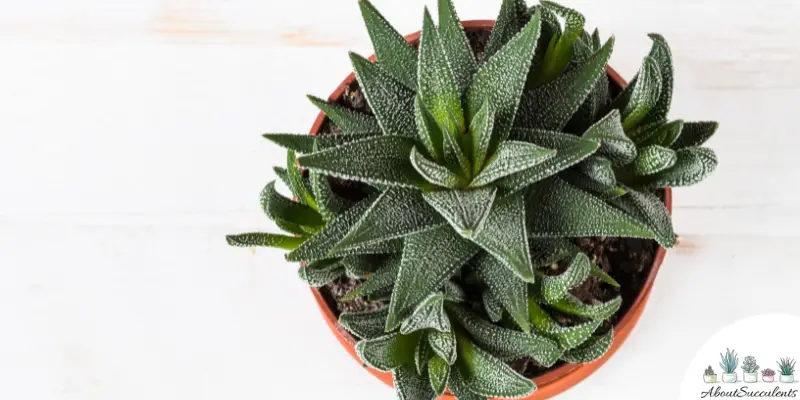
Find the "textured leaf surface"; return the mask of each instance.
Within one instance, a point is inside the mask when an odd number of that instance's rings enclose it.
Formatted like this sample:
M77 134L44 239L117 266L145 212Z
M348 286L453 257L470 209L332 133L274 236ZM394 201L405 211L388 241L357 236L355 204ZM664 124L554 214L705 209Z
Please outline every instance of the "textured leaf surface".
M520 375L506 364L480 348L474 345L468 340L458 340L458 360L457 367L463 379L464 386L474 393L485 396L506 398L527 396L536 390L536 385L530 380Z
M453 365L457 358L457 347L456 343L457 341L455 334L451 331L447 332L431 331L427 334L429 344L432 351L440 357L448 362L448 364Z
M712 150L705 148L685 148L677 151L677 160L674 166L658 174L648 178L639 184L641 187L653 189L659 188L685 186L691 185L701 181L716 169L717 159L715 154Z
M373 45L378 62L386 72L409 88L416 88L416 73L417 55L414 49L397 30L392 27L383 15L367 0L359 0L362 15Z
M702 145L715 134L718 128L719 124L713 121L704 121L700 122L685 122L679 138L671 145L674 150L690 147L698 147Z
M274 220L280 220L303 226L320 226L324 224L322 217L310 207L283 197L275 188L275 182L271 181L264 189L261 194L261 201L262 207L267 215Z
M482 294L482 300L486 314L492 322L499 323L503 318L504 310L502 305L498 299L494 296L492 292L488 290L484 290Z
M451 0L438 0L439 35L446 55L461 93L468 87L478 67L466 34L456 12L455 8Z
M315 287L320 287L328 284L334 280L344 275L344 270L338 262L334 260L324 260L302 265L298 271L300 278L310 286Z
M466 294L464 290L460 285L456 283L451 280L445 281L444 287L445 299L448 301L457 303L466 302Z
M358 297L364 297L379 293L388 288L390 288L394 285L398 275L400 267L400 257L396 255L388 257L378 268L375 273L369 277L355 289L340 299L343 301L349 301Z
M598 327L602 324L602 320L589 321L578 325L566 327L560 325L531 298L529 301L529 309L531 321L536 330L557 341L560 347L565 350L573 349L586 341Z
M287 173L290 189L296 200L303 204L308 206L318 212L318 206L300 170L296 164L296 156L294 151L290 150L287 153Z
M456 367L451 367L451 370L449 382L449 387L454 396L459 400L488 400L487 396L479 395L470 391L465 385Z
M393 382L396 392L398 400L434 400L436 396L431 387L429 380L422 376L418 375L412 366L408 365L404 365L393 371Z
M583 134L583 138L599 141L601 146L598 152L602 155L606 157L616 165L624 165L630 163L636 157L637 151L636 146L632 140L626 136L621 123L621 116L618 110L613 110L599 121L593 125Z
M627 135L636 143L637 147L642 147L652 145L659 145L665 147L670 147L679 137L683 127L683 120L676 120L667 123L666 121L652 123L641 126L641 129L635 129Z
M444 295L441 293L434 293L426 299L418 306L410 317L403 322L400 332L403 334L408 334L415 331L426 329L433 329L442 332L447 332L451 330L450 322L444 311Z
M499 179L541 164L555 156L556 152L555 150L544 148L531 143L510 140L500 143L496 154L479 175L473 179L470 186L475 187L483 186L493 182Z
M371 339L383 336L385 335L384 329L386 317L388 316L388 308L385 307L374 311L353 313L355 312L345 312L340 315L338 320L339 324L349 332L359 338L366 339Z
M535 189L535 194L532 203L536 205L528 210L528 224L529 234L533 237L566 237L609 236L653 238L653 234L643 225L625 213L621 212L594 196L578 189L558 178L554 178L538 185Z
M309 177L311 184L313 194L319 208L319 212L326 221L330 221L335 216L343 212L353 204L353 202L340 196L334 192L327 176L315 171L309 171Z
M315 144L323 148L335 147L339 145L381 134L378 127L377 130L371 133L339 134L314 135L302 134L285 134L273 133L261 135L265 138L282 147L301 153L305 154L313 152Z
M600 358L608 352L613 343L613 330L609 329L605 334L594 336L576 348L568 351L561 358L568 363L580 364L592 362Z
M539 277L536 287L539 295L546 304L552 304L565 297L568 293L568 291L580 285L590 275L591 263L588 257L583 253L577 253L572 259L564 272L558 275L544 276Z
M589 157L578 166L577 170L584 174L589 179L601 187L608 188L616 186L616 176L610 161L604 157L595 155Z
M486 221L483 230L475 237L474 241L500 261L516 275L521 279L530 282L534 282L533 268L531 262L528 245L528 241L525 223L525 205L522 193L517 193L495 201L489 216Z
M437 396L441 395L446 389L450 372L450 365L445 360L438 356L433 356L429 361L428 368L428 372L432 389Z
M415 92L387 74L381 67L358 55L351 53L350 57L359 83L370 106L377 119L382 131L387 135L412 137L417 135L413 128L414 124L413 113Z
M361 245L386 241L392 239L401 238L414 233L431 229L446 224L445 220L424 200L420 191L396 187L385 190L369 207L345 237L336 245L335 249L345 249Z
M389 334L373 339L364 339L358 342L355 348L359 358L371 367L383 371L389 371L409 362L413 361L414 353L419 336L414 335Z
M635 218L641 222L653 232L657 241L666 248L672 248L676 243L676 235L673 229L672 219L662 200L650 192L630 191L625 195L612 200L611 203Z
M557 238L553 239L547 238L532 238L528 241L531 252L532 262L534 266L549 266L554 263L564 259L573 257L580 249L569 240L564 238ZM531 203L533 207L536 207Z
M649 56L645 58L632 91L631 98L623 112L623 127L627 131L637 127L656 106L660 97L662 82L657 63L654 59Z
M345 144L341 146L306 155L299 158L300 165L306 168L341 178L364 182L406 187L417 187L423 180L411 165L410 154L414 144L414 140L393 136L378 136Z
M489 101L484 101L483 105L473 117L469 128L469 132L471 140L471 146L472 176L478 175L484 167L487 159L489 157L489 153L494 125L494 116Z
M419 76L419 93L428 109L440 126L447 126L443 134L459 135L463 130L465 125L463 112L461 104L461 94L445 54L440 38L430 14L426 8L424 13L423 26L421 34L418 72Z
M415 119L417 128L418 136L428 154L436 160L441 162L443 159L443 133L431 114L422 103L419 95L415 97L414 105L415 107Z
M228 245L238 247L272 247L287 250L293 250L302 244L305 238L266 233L254 232L235 235L230 235L226 236Z
M415 366L418 374L422 375L427 367L428 361L432 357L433 353L428 342L427 333L424 332L420 334L420 339L417 345L414 358L415 362ZM383 327L380 328L383 330Z
M405 318L409 316L416 306L432 293L437 290L470 258L478 251L477 246L462 238L449 226L443 226L438 228L408 236L405 240L405 244L400 269L390 303L390 313L387 322L386 330L391 331L398 327Z
M567 294L565 297L551 305L555 309L561 312L589 319L600 320L604 320L611 317L619 310L622 303L622 298L618 296L608 301L593 305L586 304L571 294Z
M649 55L657 64L661 81L661 85L660 94L658 100L646 117L644 123L661 120L667 118L670 109L673 91L674 79L672 56L671 51L666 40L659 34L651 34L647 35L654 41Z
M416 170L424 179L432 184L442 187L450 188L454 188L460 185L462 178L457 174L453 172L448 168L428 159L414 147L412 151L410 159L413 166Z
M543 63L536 76L537 83L547 82L557 77L566 69L573 57L575 43L584 33L585 18L581 14L574 10L549 1L542 1L541 4L548 9L563 18L565 22L565 28L563 34L556 37L551 41L544 58Z
M359 279L364 278L371 274L375 267L381 264L381 256L375 255L355 255L353 256L349 256L342 258L341 262L348 276L352 278Z
M481 253L473 260L472 264L481 279L487 285L488 289L509 313L512 318L523 331L530 332L528 317L527 302L527 283L521 280L510 270L504 267L502 263L495 258L487 253Z
M471 163L467 155L464 151L459 142L459 137L448 134L443 134L443 145L444 159L447 166L452 170L459 171L462 175L467 176L472 169Z
M668 148L657 145L651 145L641 149L635 160L629 165L628 170L631 174L639 176L652 175L665 170L675 165L677 158L676 152Z
M335 104L331 104L320 98L312 96L308 96L312 103L325 113L327 117L333 121L340 129L343 133L348 134L380 133L381 129L376 118L370 115L361 113ZM318 138L323 136L314 136Z
M527 7L524 0L503 0L499 14L497 18L484 52L484 58L487 59L499 51L511 41L523 28L526 22L524 17Z
M466 238L472 238L480 232L492 208L497 188L487 187L470 190L445 190L429 192L425 192L422 196L426 202L442 216L460 234Z
M590 272L591 276L595 277L606 283L618 288L621 286L614 278L609 275L603 270L596 265L592 263L592 268Z

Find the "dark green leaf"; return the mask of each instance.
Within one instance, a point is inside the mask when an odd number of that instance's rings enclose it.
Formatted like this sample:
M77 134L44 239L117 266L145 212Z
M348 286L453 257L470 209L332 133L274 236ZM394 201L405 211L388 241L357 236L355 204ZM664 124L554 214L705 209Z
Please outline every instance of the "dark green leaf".
M407 365L403 365L393 371L393 380L398 400L434 400L436 396L431 387L429 380L422 376L417 374L413 366Z
M264 189L261 194L261 201L262 207L265 212L271 219L285 221L294 224L309 227L315 227L324 225L324 221L320 215L310 207L288 199L279 194L275 188L275 182L271 181Z
M400 332L403 334L408 334L415 331L426 329L433 329L442 332L447 332L451 330L450 322L447 316L444 312L444 295L441 293L434 293L422 302L414 311L411 316L402 323Z
M583 323L578 325L566 327L560 325L546 312L539 306L533 298L529 298L529 310L531 322L537 331L557 341L560 347L565 350L569 350L577 347L586 341L598 327L602 324L603 320L596 320Z
M668 148L657 145L652 145L641 148L636 158L627 168L628 172L636 176L654 175L675 165L677 158L676 152Z
M428 341L432 351L437 355L448 362L448 364L453 365L457 358L457 352L456 337L453 331L443 332L435 331L431 331L427 334L428 338Z
M415 366L418 374L422 376L427 367L428 361L433 355L432 350L428 342L427 334L428 333L424 332L420 334L420 338L415 351ZM383 330L383 325L380 329Z
M355 255L342 258L341 262L349 278L358 279L364 278L371 274L375 267L380 264L382 256L376 255Z
M375 273L370 276L354 290L348 293L339 300L344 301L350 301L358 297L366 297L378 293L382 293L385 289L390 288L394 285L397 278L400 267L400 256L390 256L379 266Z
M658 100L646 117L644 123L653 122L667 118L671 104L674 80L672 57L671 51L665 39L661 35L652 33L648 35L653 41L652 48L649 55L656 63L658 67L661 80L661 88Z
M455 397L459 400L488 400L487 396L482 396L472 392L464 385L463 380L460 375L457 367L451 367L451 371L449 381L449 387Z
M469 127L469 132L471 140L471 146L472 176L478 175L484 167L489 154L489 150L491 143L494 124L494 114L488 101L485 101L473 118Z
M683 120L676 120L661 125L656 128L652 125L644 125L651 129L641 130L643 131L635 130L628 134L638 147L642 147L652 145L659 145L665 147L670 147L677 139L680 135L683 128Z
M357 79L372 110L375 115L382 130L387 135L413 137L417 135L414 131L413 106L415 92L392 77L378 65L352 52L350 56Z
M462 184L463 178L446 167L428 159L414 147L411 154L411 163L418 173L427 181L435 185L448 188L454 188Z
M428 372L430 379L431 386L437 397L443 394L447 386L450 370L450 365L445 360L435 354L429 361L428 368Z
M359 0L362 15L374 47L377 59L386 72L409 88L416 88L417 54L414 49L397 30L393 28L383 15L367 0Z
M632 140L626 136L622 126L620 114L618 110L612 110L602 119L593 125L581 136L586 139L595 140L600 142L601 146L598 152L609 159L616 165L624 165L630 163L636 157L637 151L636 146Z
M345 312L340 315L338 320L339 324L349 332L359 338L366 339L373 339L385 335L384 331L385 321L388 314L388 308L384 307L375 311L359 312Z
M296 200L318 212L319 208L304 179L300 170L297 166L295 152L290 149L287 153L287 171L290 189Z
M381 129L376 118L373 116L354 111L344 107L330 103L320 98L309 95L308 97L314 105L324 112L326 116L336 124L344 134L357 134L380 133Z
M589 319L600 320L604 320L610 318L619 310L622 303L622 298L618 296L608 301L593 305L585 304L579 299L568 293L565 297L550 306L561 312Z
M509 140L500 143L497 152L478 176L473 179L470 186L475 187L483 186L505 177L541 164L546 161L553 158L556 154L555 150L544 148L531 143Z
M496 258L491 256L486 253L481 253L473 260L472 264L481 279L487 285L488 289L509 313L512 318L523 331L530 332L528 320L527 299L527 283L521 280L511 271L503 266Z
M288 236L266 233L244 233L246 234L230 235L226 236L226 238L228 245L236 247L253 247L257 246L262 247L272 247L287 250L293 250L302 244L305 238L299 237Z
M443 190L423 193L422 197L434 209L460 234L466 238L473 238L481 231L495 199L496 188L491 187L469 190Z
M327 222L334 217L343 212L353 204L353 202L340 196L334 192L328 177L316 171L309 171L309 176L314 196L319 207L319 212Z
M325 286L334 280L344 275L344 270L341 265L337 260L324 260L302 265L298 272L300 278L310 286L315 287Z
M428 154L436 160L441 162L444 156L443 149L443 133L434 118L421 102L420 96L415 96L415 119L419 138Z
M676 243L676 235L673 229L672 219L662 200L651 193L632 190L626 194L610 201L612 204L638 220L651 230L655 235L657 241L666 248L672 248Z
M504 310L502 305L498 299L488 290L484 290L482 294L482 299L485 311L490 320L495 323L499 323L503 318Z
M461 93L468 87L478 67L470 44L451 0L438 0L439 35L446 55Z
M522 193L517 193L501 199L496 200L481 232L475 237L474 242L478 244L513 272L521 279L530 282L534 281L533 269L530 258L525 221L525 205Z
M264 134L263 137L273 142L282 147L305 154L310 153L315 151L314 146L316 144L324 148L328 148L366 138L380 134L380 127L374 132L370 133L342 134L311 135L305 134Z
M570 363L578 364L589 363L595 361L605 355L612 346L614 337L614 333L612 329L610 329L605 333L597 336L593 336L581 345L566 352L562 357L563 360Z
M545 304L552 304L564 298L568 293L568 291L580 285L589 276L591 268L591 263L587 256L583 253L577 253L571 260L565 271L558 275L551 275L540 276L535 285L538 296L542 299Z
M373 368L383 371L390 371L408 362L413 360L415 348L419 338L418 334L412 335L390 334L372 339L364 339L359 341L355 348L358 355L366 364Z
M505 363L470 342L459 337L458 344L458 361L456 365L463 380L464 385L471 391L480 395L505 398L514 397L525 397L537 389L534 382L520 375Z
M525 16L527 7L524 0L503 0L502 5L484 52L484 59L488 59L509 43L525 26L526 20Z
M430 14L426 7L424 14L423 27L421 34L418 72L419 76L419 88L418 92L434 119L443 129L444 134L459 135L465 130L464 116L461 104L461 94L445 54L440 38Z
M660 75L658 64L654 59L648 56L644 60L642 67L637 75L637 79L633 88L630 100L622 113L623 119L623 126L626 132L635 128L645 121L645 117L655 108L660 98L662 83L662 79Z
M597 278L606 283L618 288L621 286L614 278L609 275L595 264L592 264L592 268L590 272L590 275Z
M677 140L672 144L672 148L676 150L689 147L698 147L704 144L717 131L719 124L713 121L703 121L701 122L685 122L682 130Z
M662 172L652 176L644 178L642 182L636 182L639 187L651 189L692 185L701 181L716 169L717 161L716 156L712 150L705 148L697 148L691 147L682 149L676 152L677 156L677 160L674 166Z

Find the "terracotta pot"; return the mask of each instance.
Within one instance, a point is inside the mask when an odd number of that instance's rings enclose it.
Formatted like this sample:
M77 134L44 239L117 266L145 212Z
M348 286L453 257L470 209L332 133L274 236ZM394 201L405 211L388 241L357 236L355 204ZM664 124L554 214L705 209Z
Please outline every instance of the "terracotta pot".
M542 399L549 398L565 391L585 379L603 365L620 347L625 341L638 321L646 304L656 276L666 254L665 248L659 247L655 256L652 267L639 294L631 306L614 328L615 338L611 348L604 357L592 363L580 365L568 364L548 372L534 379L538 389L525 400ZM362 364L355 351L356 339L338 324L337 318L325 300L319 289L311 288L321 312L331 330L345 349L358 363ZM466 30L490 30L494 25L494 20L474 20L462 22ZM338 100L354 80L355 76L352 72L329 97L330 102ZM393 386L391 374L365 367L366 370L389 386ZM607 72L612 81L624 88L628 83L615 71L609 66ZM320 112L311 129L310 134L319 134L325 119L324 113ZM671 189L665 189L664 199L667 209L672 212L672 196ZM419 41L420 31L405 37L410 42ZM439 399L455 399L451 394L445 394ZM374 55L369 60L376 61Z

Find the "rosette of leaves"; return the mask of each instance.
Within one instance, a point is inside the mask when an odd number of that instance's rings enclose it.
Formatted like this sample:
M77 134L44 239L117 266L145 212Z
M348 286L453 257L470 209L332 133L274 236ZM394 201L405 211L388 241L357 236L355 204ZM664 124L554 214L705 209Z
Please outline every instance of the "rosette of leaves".
M757 373L759 369L759 365L758 365L754 356L746 356L742 364L742 370L747 373Z
M704 374L706 376L711 376L715 375L715 372L711 366L710 365L705 369Z

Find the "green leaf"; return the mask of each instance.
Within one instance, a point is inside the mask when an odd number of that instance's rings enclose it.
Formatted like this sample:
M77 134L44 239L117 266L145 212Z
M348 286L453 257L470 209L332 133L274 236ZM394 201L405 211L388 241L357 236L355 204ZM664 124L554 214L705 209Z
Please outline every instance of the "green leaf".
M661 88L658 100L646 117L644 123L666 119L671 105L674 80L673 64L671 51L664 37L658 34L652 33L647 35L654 41L649 55L656 63L658 67L661 80Z
M275 134L269 133L261 136L284 148L305 154L315 152L314 145L316 144L324 148L335 147L339 145L374 136L380 134L380 128L374 132L369 133L343 134L331 134L319 135L297 134Z
M423 193L422 196L426 202L442 216L462 236L469 239L473 238L480 233L491 210L495 198L496 188L491 187L469 190L443 190Z
M603 320L596 320L583 323L578 325L566 327L560 325L536 303L535 299L529 298L529 311L531 321L536 330L549 337L557 341L560 347L565 350L569 350L577 347L586 341L598 327L602 324Z
M610 188L616 186L617 182L615 173L612 167L612 163L607 159L600 156L594 155L589 157L578 166L577 170L586 176L587 178L596 183L603 188Z
M426 329L433 329L442 332L447 332L451 330L450 322L447 316L444 312L444 295L441 293L434 293L422 302L414 311L411 316L402 323L400 332L403 334L408 334L415 331Z
M467 113L469 122L473 119L487 98L495 115L494 123L496 135L494 147L506 138L516 115L528 70L531 64L533 53L540 31L540 17L538 11L523 30L518 33L501 49L481 66L476 74L467 94ZM495 31L500 26L496 24ZM516 0L504 0L507 2Z
M475 187L483 186L502 178L533 167L539 165L552 158L556 155L556 150L548 149L529 143L511 140L500 143L497 152L480 174L471 181L470 186Z
M459 143L458 138L452 135L444 134L443 137L443 150L445 163L451 170L460 171L463 176L469 176L472 167L468 157Z
M583 253L577 253L572 259L564 272L559 275L549 276L540 276L535 286L539 296L545 304L551 304L556 302L567 296L568 291L580 285L589 276L591 268L591 263L588 257Z
M426 297L438 289L470 258L477 252L478 248L468 241L462 238L448 226L443 226L431 230L406 236L400 269L390 303L390 312L387 322L386 330L391 331L398 327Z
M503 48L522 30L525 25L525 14L527 7L524 0L503 0L502 5L484 52L484 59L488 59ZM534 55L530 54L531 58Z
M488 290L484 290L482 294L482 300L486 314L492 322L499 323L503 318L504 310L502 305L496 297Z
M424 179L432 184L443 187L454 188L462 184L463 179L448 168L437 163L429 160L414 147L411 154L411 163L416 170Z
M374 184L383 184L393 186L410 187L415 188L424 181L414 169L410 161L410 154L414 144L414 140L395 136L379 136L360 140L322 151L302 156L298 160L301 166L313 170L319 171L327 175Z
M449 387L454 396L459 400L488 400L487 396L483 396L476 394L472 392L464 385L463 380L460 375L457 368L451 366L451 370L449 382Z
M428 367L428 371L431 386L436 396L439 396L443 394L447 386L450 372L450 366L445 360L438 356L434 356L429 360Z
M681 149L676 152L677 160L675 164L670 168L653 176L645 177L643 181L637 183L641 188L652 189L692 185L701 181L715 170L717 163L717 159L715 154L712 150L705 148L692 148Z
M449 365L453 365L457 358L457 352L456 337L453 331L444 332L434 331L429 331L427 335L429 344L434 353L443 359L446 360Z
M362 15L373 45L378 62L386 72L409 88L416 88L416 79L417 54L415 50L397 30L393 28L383 15L367 0L358 0Z
M346 135L355 134L380 133L381 129L376 118L373 116L355 111L338 105L329 103L323 99L309 95L308 97L312 103L322 111ZM313 137L317 138L330 135L322 135ZM310 135L301 135L305 137Z
M473 54L471 46L451 0L438 0L439 35L446 56L452 69L453 74L461 94L469 85L478 67L477 63Z
M382 63L381 67L354 53L350 53L351 61L358 81L371 108L377 119L382 131L387 135L413 137L417 135L412 128L414 126L413 113L414 91L405 86L400 82L391 77L382 67L387 64Z
M623 126L626 132L635 128L644 121L646 116L655 108L660 98L662 79L660 75L657 62L649 56L645 58L632 91L630 100L622 113L623 119Z
M620 295L608 301L593 305L586 304L571 294L567 294L566 296L551 305L551 307L561 312L589 319L600 320L604 320L612 317L621 308L622 300Z
M498 326L487 321L463 306L448 304L447 308L449 315L463 327L475 343L503 360L511 361L526 357L532 357L539 363L549 367L557 362L561 353L556 342L536 333L526 333Z
M609 159L615 166L625 165L633 161L637 153L637 149L635 144L631 139L626 136L622 126L620 113L615 108L599 121L586 130L582 136L585 139L595 140L600 142L601 146L598 152Z
M348 277L355 279L361 279L366 277L371 274L375 266L379 264L381 256L377 255L355 255L342 258L341 262L345 270Z
M290 149L287 153L287 172L291 191L297 200L301 203L308 206L318 212L319 208L314 198L308 188L300 170L297 166L295 152Z
M422 376L417 374L413 366L407 365L403 365L393 371L393 385L395 388L398 400L434 400L436 396L431 387L429 380Z
M617 288L621 286L616 280L595 264L592 264L592 269L591 267L590 275L601 280L602 281Z
M456 365L463 379L463 383L470 391L483 396L507 398L524 397L533 393L536 389L534 382L520 375L505 363L478 347L473 345L469 340L458 339L458 361Z
M450 302L461 303L466 301L466 294L464 290L460 285L450 280L444 283L444 287L445 299Z
M382 293L385 289L390 288L394 285L398 275L400 267L400 256L389 256L378 268L375 273L370 276L362 283L352 291L343 296L340 300L344 302L350 301L360 297L366 297L378 293Z
M427 333L423 331L420 335L420 338L415 351L415 358L414 356L416 370L419 375L423 375L424 372L427 367L428 361L432 356L432 351L428 342ZM380 329L383 330L383 325Z
M517 276L524 281L534 282L533 268L531 262L528 245L528 241L525 223L525 205L522 193L517 193L495 201L491 211L484 225L484 229L475 237L474 242L478 244L484 249L499 260Z
M561 260L572 257L581 250L569 240L562 238L533 238L529 240L529 245L531 252L532 262L534 266L548 266ZM530 199L525 201L529 203Z
M353 202L340 196L334 192L328 177L316 171L309 171L309 176L313 194L319 208L319 212L326 221L329 221L337 215L342 213L347 209L352 206Z
M636 143L637 147L642 147L652 145L659 145L665 147L670 147L677 139L680 135L683 128L683 120L676 120L668 123L663 123L660 125L651 124L643 125L649 129L636 129L629 133L632 140Z
M412 335L390 334L372 339L365 339L361 340L356 344L355 349L360 359L369 366L381 371L390 371L408 362L413 360L416 345L419 338L418 334Z
M626 168L628 172L636 176L654 175L675 165L677 158L676 152L668 148L657 145L651 145L641 149L635 160Z
M580 364L589 363L597 360L606 354L613 344L614 334L613 329L609 329L606 333L597 336L593 336L581 345L566 352L562 357L564 361L575 364Z
M533 237L565 237L610 236L648 238L655 237L646 227L625 213L621 212L594 196L578 189L558 178L554 178L536 185L534 197L529 203L536 205L528 210L528 222L529 234Z
M315 287L325 286L334 280L344 275L344 270L338 262L337 260L323 260L301 265L301 266L298 272L300 278L310 286Z
M471 140L471 146L472 176L478 175L484 167L489 154L489 150L491 143L494 124L494 114L488 101L484 101L477 113L473 117L469 128L469 132Z
M275 188L275 182L271 181L264 189L261 194L261 201L262 207L265 212L271 219L285 221L294 224L309 227L316 227L324 225L324 221L320 215L313 209L305 205L288 199L279 194Z
M377 199L362 215L358 221L343 239L334 247L334 251L359 246L381 242L393 239L402 238L415 233L432 229L446 224L445 220L423 199L422 191L393 187L382 192Z
M528 333L530 330L528 319L527 300L527 283L519 279L515 274L505 267L495 258L485 253L479 253L479 255L471 262L481 280L487 285L488 289L509 313L512 318L522 330Z
M637 219L654 233L657 241L666 248L670 248L674 246L677 240L676 235L673 229L672 219L663 202L658 197L651 193L632 190L625 195L612 200L611 204Z
M359 338L366 339L373 339L385 335L384 331L385 321L388 314L388 308L384 307L378 310L363 312L345 312L340 315L338 321L341 326L349 332Z
M228 245L236 247L272 247L287 250L293 250L302 244L305 238L266 233L255 232L253 233L249 233L234 235L228 235L226 238Z
M420 41L418 73L419 77L419 88L418 92L433 117L443 129L444 134L458 135L465 131L464 115L461 105L460 92L447 59L437 31L428 9L425 8L422 31Z
M442 161L444 156L443 143L443 133L431 114L422 103L420 96L415 96L415 119L419 138L427 151L435 160Z
M572 59L575 42L583 35L584 31L585 18L581 14L574 10L548 1L541 1L542 5L561 17L565 19L565 29L562 35L555 37L551 41L544 58L543 63L536 75L536 79L537 83L541 83L548 82L554 79L564 72Z
M698 147L702 145L715 134L718 128L719 124L713 121L704 121L700 122L685 122L682 131L676 141L672 144L672 148L677 150L689 147Z
M550 82L525 93L522 97L521 111L517 116L515 127L546 129L559 131L566 125L596 85L601 76L606 73L606 66L614 47L614 39L612 36L599 51L593 54L585 64L567 72Z

